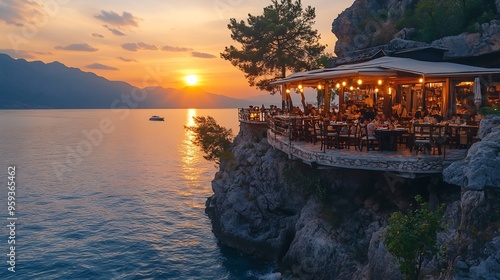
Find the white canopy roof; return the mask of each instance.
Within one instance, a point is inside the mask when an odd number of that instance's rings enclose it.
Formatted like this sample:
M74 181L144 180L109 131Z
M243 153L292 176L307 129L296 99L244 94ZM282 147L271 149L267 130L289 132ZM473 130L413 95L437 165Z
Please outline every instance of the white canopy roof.
M317 69L310 71L294 73L283 79L272 82L271 85L277 85L298 82L312 82L321 80L336 79L349 76L390 76L397 77L406 74L422 76L427 78L438 77L471 77L488 74L500 74L500 68L484 68L446 62L435 62L421 61L408 58L390 57L386 56L365 62L342 65L332 68Z

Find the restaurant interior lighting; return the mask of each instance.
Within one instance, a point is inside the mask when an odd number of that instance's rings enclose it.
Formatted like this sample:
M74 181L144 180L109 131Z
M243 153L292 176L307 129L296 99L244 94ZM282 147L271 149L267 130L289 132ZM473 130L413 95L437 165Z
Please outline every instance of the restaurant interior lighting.
M288 87L286 90L286 93L290 93L290 89Z
M362 84L362 80L360 79L358 79L357 82L358 85L361 85Z
M322 85L320 84L318 84L317 89L320 90L322 89Z
M351 85L349 89L352 91L354 89L353 85L352 87Z
M421 83L423 83L424 79L422 78L420 78L419 81Z
M379 91L379 89L377 88L375 88L375 92L378 93Z
M299 90L303 88L302 84L299 84L298 87Z
M342 83L343 88L344 87L346 86L346 82L344 80Z
M378 85L382 85L383 81L379 79L378 81Z
M336 86L337 89L340 88L340 83L337 83Z

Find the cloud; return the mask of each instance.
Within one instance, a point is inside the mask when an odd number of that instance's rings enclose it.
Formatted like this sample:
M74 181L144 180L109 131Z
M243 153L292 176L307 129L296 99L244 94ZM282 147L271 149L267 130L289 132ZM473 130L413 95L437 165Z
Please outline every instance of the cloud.
M211 54L200 52L193 51L191 54L193 57L203 58L207 58L211 59L212 58L216 58L216 56Z
M7 0L2 0L0 3L0 21L3 21L7 24L16 26L21 27L34 19L38 19L42 18L46 16L42 11L44 7L39 3L35 1L29 1Z
M35 58L31 53L30 51L23 50L5 49L0 49L0 53L4 53L14 58L19 58L30 59Z
M112 28L107 25L103 25L103 27L107 28L110 31L115 35L120 36L124 36L127 34L125 34L119 30L114 28Z
M104 38L104 36L100 34L96 33L93 33L92 36L95 37L100 38Z
M136 62L138 61L134 59L130 59L122 57L116 57L119 59L125 62Z
M119 69L114 67L105 65L98 63L94 63L86 66L85 67L90 69L105 70L119 70Z
M46 52L34 51L30 51L33 53L41 55L51 55L54 53L50 52Z
M123 49L131 51L144 50L158 50L158 48L154 45L147 44L142 42L138 42L140 43L126 43L121 45Z
M191 48L181 47L174 47L166 45L161 48L163 51L178 52L189 52L193 50Z
M62 50L79 51L90 52L94 52L99 50L93 47L86 43L78 43L76 44L71 44L67 46L56 46L55 49Z
M101 14L97 15L94 16L94 17L114 26L132 26L137 27L138 25L138 20L140 20L140 18L138 18L127 12L123 12L121 16L118 14L112 11L109 12L101 10Z

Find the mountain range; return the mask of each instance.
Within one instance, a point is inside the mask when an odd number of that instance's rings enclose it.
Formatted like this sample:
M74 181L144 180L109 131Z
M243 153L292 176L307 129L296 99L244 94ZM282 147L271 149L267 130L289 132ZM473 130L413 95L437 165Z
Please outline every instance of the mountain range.
M125 106L129 108L230 108L247 107L251 105L255 105L255 101L231 98L226 96L209 93L198 87L187 87L180 89L157 87L149 87L141 89L120 81L111 81L90 72L85 72L77 68L70 68L58 62L46 63L39 61L29 62L23 59L15 59L5 54L0 54L0 109L65 109L116 108Z

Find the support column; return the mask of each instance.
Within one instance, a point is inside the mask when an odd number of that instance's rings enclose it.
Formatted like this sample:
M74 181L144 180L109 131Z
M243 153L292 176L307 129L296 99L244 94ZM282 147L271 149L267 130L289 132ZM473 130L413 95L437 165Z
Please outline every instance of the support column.
M285 112L286 108L286 101L287 95L286 88L287 88L286 84L282 84L281 87L282 104L282 111Z
M447 119L450 117L450 106L451 108L450 99L451 80L452 79L448 78L445 80L445 84L442 89L441 98L441 116Z
M344 95L345 87L341 84L339 85L341 85L339 93L339 112L345 113L345 111L342 112L343 107L345 98Z
M324 106L325 116L330 110L330 99L329 88L328 83L325 82L324 89Z

